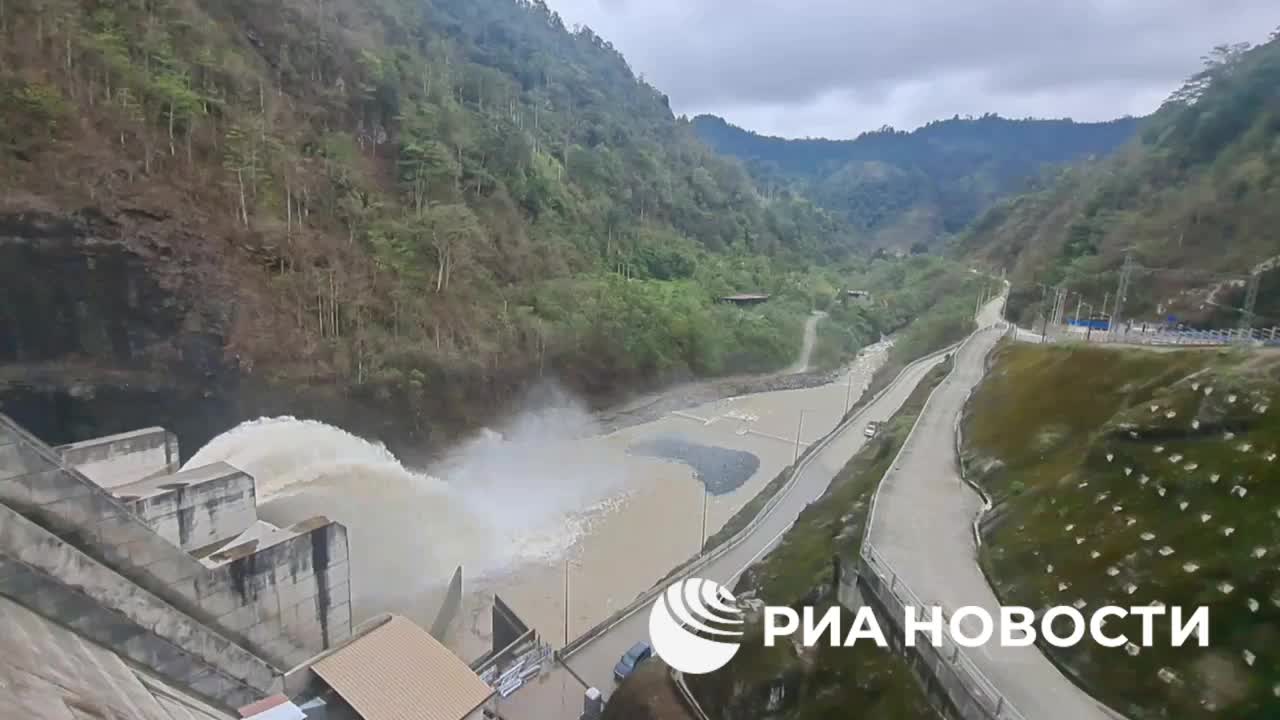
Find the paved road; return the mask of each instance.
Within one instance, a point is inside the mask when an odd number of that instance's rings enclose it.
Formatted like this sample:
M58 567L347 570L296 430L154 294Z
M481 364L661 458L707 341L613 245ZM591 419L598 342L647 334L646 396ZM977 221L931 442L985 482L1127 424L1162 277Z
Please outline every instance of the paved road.
M697 570L696 575L731 586L745 569L777 545L782 536L792 525L803 508L823 494L836 474L866 442L863 432L866 422L887 420L898 409L923 378L942 358L908 367L877 400L861 412L849 426L813 457L787 493L744 541ZM636 642L648 639L648 618L650 605L646 605L579 650L567 662L574 672L590 685L597 687L607 696L614 690L612 667L625 650ZM582 685L564 679L569 674L558 666L529 689L522 689L499 704L500 712L513 720L574 720L581 709ZM829 392L844 394L844 385L829 385ZM556 692L567 693L569 697L549 697ZM555 690L547 693L544 683Z
M998 619L999 603L978 566L972 522L982 508L982 500L959 476L954 437L955 424L969 393L983 377L985 357L1005 331L996 327L982 331L958 353L956 369L936 391L892 472L880 489L871 541L877 552L893 567L899 577L925 604L945 606L948 615L961 606L981 606ZM1022 715L1030 720L1104 720L1114 716L1067 679L1035 648L1004 648L991 644L968 651L972 660ZM983 312L983 324L997 322L999 307L992 305Z

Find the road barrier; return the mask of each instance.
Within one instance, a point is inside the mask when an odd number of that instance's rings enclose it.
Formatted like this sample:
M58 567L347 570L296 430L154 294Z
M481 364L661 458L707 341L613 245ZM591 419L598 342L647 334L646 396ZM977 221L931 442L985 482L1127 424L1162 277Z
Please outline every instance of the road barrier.
M693 574L698 570L736 547L749 538L764 520L768 518L794 487L811 461L827 446L860 420L867 411L886 394L900 385L911 371L956 350L962 344L955 344L915 360L904 367L890 384L879 391L858 410L841 421L833 430L811 445L799 460L786 484L775 493L750 522L729 539L699 555L691 562L640 595L630 604L568 643L556 653L557 660L566 661L593 641L633 615L653 601L670 583Z
M918 655L924 669L942 689L963 720L1026 720L1025 716L1017 710L946 632L942 634L943 643L939 647L927 642L903 650ZM905 607L923 608L927 606L897 575L890 564L872 548L864 545L861 560L860 579L865 589L872 593L886 610L892 620L902 628L897 618L904 618ZM948 624L951 620L944 608L941 613Z
M1042 340L1040 335L1027 329L1021 332L1034 338L1028 342L1087 342L1093 344L1145 345L1164 346L1208 347L1238 345L1259 346L1275 343L1280 328L1273 328L1245 330L1233 328L1201 330L1169 330L1161 328L1142 329L1138 328L1114 328L1110 330L1095 330L1091 332L1076 330L1064 330L1060 326L1051 330Z
M684 674L677 670L673 669L670 672L671 679L690 713L698 720L712 720L710 716L705 712L687 684L684 678Z

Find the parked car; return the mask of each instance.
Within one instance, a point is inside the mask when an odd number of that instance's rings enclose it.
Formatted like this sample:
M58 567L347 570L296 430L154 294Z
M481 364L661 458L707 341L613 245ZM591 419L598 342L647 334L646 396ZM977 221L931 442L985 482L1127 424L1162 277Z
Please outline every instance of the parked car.
M633 673L637 666L652 657L652 648L650 644L642 641L635 644L623 655L614 668L614 679L620 683Z
M863 434L868 438L874 438L878 433L880 423L877 421L872 421L867 424Z

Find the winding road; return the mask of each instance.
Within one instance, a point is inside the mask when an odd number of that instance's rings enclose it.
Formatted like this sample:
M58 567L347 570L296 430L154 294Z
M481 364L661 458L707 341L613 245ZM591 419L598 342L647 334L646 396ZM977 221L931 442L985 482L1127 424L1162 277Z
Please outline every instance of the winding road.
M985 358L1004 333L1001 325L1002 297L981 309L978 332L956 353L956 368L935 391L878 493L870 540L873 550L924 603L943 606L949 614L961 606L979 606L999 618L999 603L978 566L978 549L972 528L974 520L983 510L983 499L959 477L955 427L969 395L985 374ZM935 356L908 366L888 388L836 431L801 465L795 479L750 529L732 543L680 572L679 577L696 575L731 587L742 572L774 548L804 508L823 494L837 473L867 442L861 430L867 420L885 420L893 414L942 357ZM574 647L563 664L501 703L501 712L514 720L573 720L582 710L582 693L588 685L601 689L607 697L613 691L612 666L628 647L647 638L650 601L636 605ZM1074 685L1036 647L1008 648L992 644L968 651L970 660L1005 701L1000 717L1039 720L1112 720L1118 716ZM808 325L816 328L817 316Z
M980 568L972 522L984 509L984 500L960 477L954 429L968 397L985 374L985 358L1006 331L1000 327L1000 300L985 307L978 324L984 327L957 354L956 367L949 377L937 388L892 469L882 483L876 503L876 514L869 540L876 553L925 604L942 606L948 615L963 606L978 606L998 619L1000 604ZM1066 678L1037 647L1006 647L990 643L968 651L969 658L1006 700L1006 717L1020 717L1007 709L1009 705L1028 720L1107 720L1116 716Z

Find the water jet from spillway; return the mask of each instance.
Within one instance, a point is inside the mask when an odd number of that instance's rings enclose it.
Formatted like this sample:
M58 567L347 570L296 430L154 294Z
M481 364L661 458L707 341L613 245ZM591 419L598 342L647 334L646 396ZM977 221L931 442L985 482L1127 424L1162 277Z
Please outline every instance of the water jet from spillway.
M398 611L429 625L452 571L461 564L470 579L505 573L519 565L556 559L577 539L590 508L607 498L617 480L606 457L585 458L573 439L582 428L578 411L557 409L519 416L499 433L486 430L451 454L440 468L447 480L404 467L385 447L321 422L290 417L267 418L246 422L215 438L186 463L187 469L221 461L245 470L256 478L260 518L282 527L321 514L346 526L349 533L354 616L360 619L384 611Z

